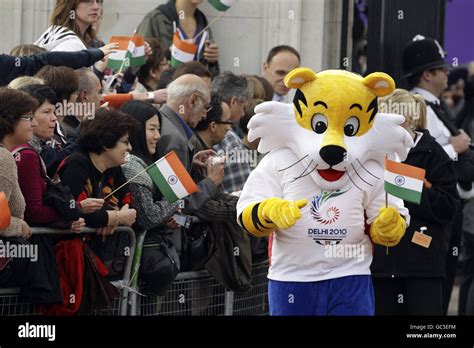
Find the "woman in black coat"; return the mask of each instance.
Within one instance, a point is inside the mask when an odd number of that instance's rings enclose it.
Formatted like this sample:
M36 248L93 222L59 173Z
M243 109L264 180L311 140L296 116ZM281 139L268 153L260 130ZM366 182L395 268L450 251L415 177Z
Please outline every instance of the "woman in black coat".
M451 223L460 204L456 186L456 177L452 161L442 148L426 129L426 108L422 97L417 95L413 96L408 91L397 89L392 95L379 99L379 105L384 102L392 109L404 110L403 114L407 120L402 126L410 133L414 140L414 145L404 163L425 169L426 175L420 205L405 201L405 206L409 209L411 220L405 235L397 246L388 250L378 245L374 245L374 258L371 266L375 296L376 315L442 315L442 286L445 273L445 261L448 250ZM422 232L432 238L429 247L422 246L412 241L414 233Z

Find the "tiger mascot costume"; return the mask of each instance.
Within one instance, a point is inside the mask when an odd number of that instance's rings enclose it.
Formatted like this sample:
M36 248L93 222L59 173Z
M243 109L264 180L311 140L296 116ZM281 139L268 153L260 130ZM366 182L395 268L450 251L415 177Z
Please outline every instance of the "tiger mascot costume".
M413 142L408 133L400 126L405 120L401 115L378 113L377 98L390 94L396 88L393 79L385 73L373 73L364 78L359 75L341 70L329 70L316 73L308 68L299 68L290 72L285 79L287 88L297 88L293 104L269 102L258 105L248 127L250 141L260 138L258 151L267 154L249 177L241 193L237 207L238 223L252 235L263 237L273 233L271 265L268 273L270 315L374 315L374 296L370 273L372 258L372 242L389 247L397 245L404 234L410 219L401 199L389 196L386 208L383 184L383 159L388 154L404 160Z

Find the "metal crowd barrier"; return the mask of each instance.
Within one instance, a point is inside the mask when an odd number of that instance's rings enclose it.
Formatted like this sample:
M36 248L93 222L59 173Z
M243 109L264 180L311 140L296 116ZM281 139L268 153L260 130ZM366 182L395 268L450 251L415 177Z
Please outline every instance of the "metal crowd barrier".
M137 288L137 277L144 233L139 233L135 239L135 233L131 228L119 227L115 232L126 232L130 238L130 254L127 261L122 279L111 283L120 291L120 295L109 308L98 311L94 315L104 315L121 316L130 315L151 316L155 315L186 316L197 316L201 315L216 316L229 316L236 315L259 316L268 315L268 282L267 278L268 268L268 262L256 264L252 266L252 289L244 293L236 293L227 290L220 284L205 270L194 272L183 272L179 274L165 296L154 295L145 288ZM0 289L0 316L27 315L40 315L35 305L26 302L21 298L19 288ZM43 228L32 228L34 234L75 234L71 231ZM86 229L81 233L95 233L95 229Z
M145 288L131 294L131 302L130 315L151 316L198 316L202 315L211 316L237 316L241 315L252 316L261 316L268 315L268 282L267 278L268 268L268 262L252 265L252 289L243 293L236 293L227 290L221 285L205 270L194 272L184 272L179 274L165 296L158 296L151 293Z
M136 247L136 243L135 232L130 227L118 227L114 233L127 233L130 241L130 254L127 259L121 280L110 282L120 291L120 296L114 300L111 307L95 312L94 315L127 315L128 307L129 288L132 263ZM39 315L38 306L27 302L21 297L19 288L0 288L0 316L38 315ZM31 228L33 235L61 235L68 234L79 235L96 233L96 229L86 228L79 234L72 231L38 227Z

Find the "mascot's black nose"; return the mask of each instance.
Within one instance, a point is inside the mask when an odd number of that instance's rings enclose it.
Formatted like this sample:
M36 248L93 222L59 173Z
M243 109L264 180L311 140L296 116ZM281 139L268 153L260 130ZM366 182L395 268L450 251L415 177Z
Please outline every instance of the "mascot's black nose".
M322 148L321 147L320 154L321 158L327 163L332 166L336 165L343 161L345 156L346 150L342 147L334 145L329 145Z

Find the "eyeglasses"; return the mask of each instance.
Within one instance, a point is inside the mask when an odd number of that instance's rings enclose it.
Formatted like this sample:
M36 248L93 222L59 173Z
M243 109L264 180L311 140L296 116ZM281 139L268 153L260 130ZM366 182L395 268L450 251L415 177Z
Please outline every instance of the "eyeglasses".
M213 121L217 124L220 124L233 125L233 122L231 121Z
M103 4L104 0L81 0L81 2L91 4L91 5L95 2L97 2L97 4Z
M206 104L204 106L204 110L206 113L212 110L212 106L209 104L207 104L207 102L204 97L198 94L196 95L203 100Z
M27 121L32 121L34 119L34 115L31 113L29 114L28 114L21 116L21 118L19 119Z
M117 141L127 146L131 145L130 144L130 142L127 138L126 140L121 140Z

